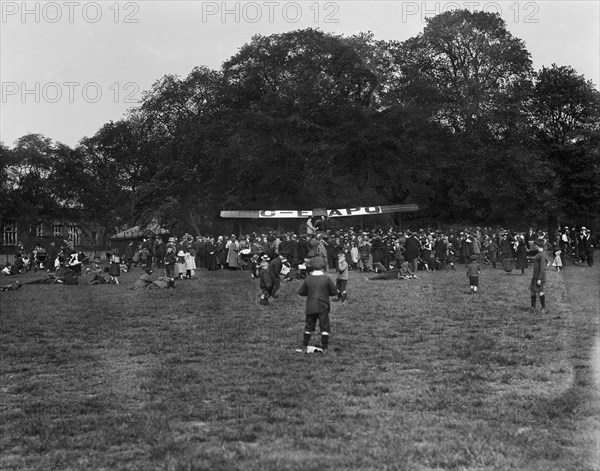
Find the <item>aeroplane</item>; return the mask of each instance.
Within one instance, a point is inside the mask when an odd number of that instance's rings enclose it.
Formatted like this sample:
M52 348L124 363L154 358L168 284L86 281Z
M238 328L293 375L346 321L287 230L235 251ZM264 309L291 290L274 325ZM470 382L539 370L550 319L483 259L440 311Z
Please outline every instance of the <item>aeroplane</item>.
M328 218L358 216L363 216L396 213L405 213L418 211L421 208L416 204L401 204L399 205L371 206L365 207L354 207L329 209L321 208L298 210L241 210L221 211L220 216L223 218L240 218L263 219L292 218L307 218L317 216L324 216Z

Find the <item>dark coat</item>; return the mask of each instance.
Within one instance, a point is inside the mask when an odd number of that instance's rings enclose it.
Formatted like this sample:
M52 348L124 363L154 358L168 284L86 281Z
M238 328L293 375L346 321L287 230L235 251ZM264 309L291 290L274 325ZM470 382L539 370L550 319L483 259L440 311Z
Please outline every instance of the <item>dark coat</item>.
M331 279L326 274L321 274L319 275L309 275L304 281L298 292L299 296L307 296L306 305L306 315L311 315L325 312L329 312L330 306L330 296L337 296L337 288Z
M516 269L525 269L528 267L527 254L527 249L525 241L520 241L517 246L516 253Z
M281 258L278 256L272 260L269 264L268 272L271 279L272 280L279 279L280 277L281 272L283 264Z
M416 238L412 236L406 239L404 247L405 247L405 256L407 260L411 260L418 257L420 253L420 245Z

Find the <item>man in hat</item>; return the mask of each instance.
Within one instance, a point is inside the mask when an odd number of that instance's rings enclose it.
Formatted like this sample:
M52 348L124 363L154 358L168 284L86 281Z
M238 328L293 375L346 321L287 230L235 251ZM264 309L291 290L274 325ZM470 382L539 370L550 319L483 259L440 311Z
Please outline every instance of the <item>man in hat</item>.
M526 243L527 250L533 250L533 246L535 241L537 237L537 235L533 227L529 227L529 229L527 233L524 238Z
M545 244L545 240L541 239L536 239L533 246L537 251L532 263L533 271L533 275L530 283L531 303L530 312L535 312L536 302L537 295L539 296L542 314L546 312L545 307L545 297L544 286L546 278L546 268L548 264L548 258L544 248Z
M593 259L594 243L593 239L591 235L591 231L585 227L581 228L582 233L581 240L580 245L581 243L581 250L584 257L589 267L593 267Z
M512 272L514 259L513 248L511 241L508 236L507 232L504 231L500 233L499 251L502 258L502 265L505 273L509 274Z
M312 273L304 280L298 292L299 295L306 297L305 322L305 326L303 336L303 345L301 349L297 349L298 352L306 353L312 335L315 331L317 320L319 323L323 353L327 355L330 332L330 322L329 318L330 306L330 297L337 295L337 290L332 280L328 277L324 271L326 266L323 261L319 260L314 264Z

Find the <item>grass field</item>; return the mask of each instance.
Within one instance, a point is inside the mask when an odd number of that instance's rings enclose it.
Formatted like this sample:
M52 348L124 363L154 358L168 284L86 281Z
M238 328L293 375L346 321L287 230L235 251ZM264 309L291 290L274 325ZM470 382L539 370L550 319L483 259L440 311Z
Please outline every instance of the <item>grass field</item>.
M199 272L198 279L178 283L175 290L128 290L140 272L123 274L120 285L88 286L84 276L78 286L30 285L17 292L0 292L1 345L0 372L0 470L364 470L600 470L600 455L597 369L600 293L599 269L569 267L563 273L548 272L548 314L528 313L530 269L524 276L484 268L479 295L470 296L464 270L420 273L420 280L367 281L357 273L351 273L348 304L332 304L331 356L297 354L294 350L302 341L304 300L295 294L300 282L283 283L279 298L270 306L258 305L259 286L246 272ZM29 273L22 280L40 277Z

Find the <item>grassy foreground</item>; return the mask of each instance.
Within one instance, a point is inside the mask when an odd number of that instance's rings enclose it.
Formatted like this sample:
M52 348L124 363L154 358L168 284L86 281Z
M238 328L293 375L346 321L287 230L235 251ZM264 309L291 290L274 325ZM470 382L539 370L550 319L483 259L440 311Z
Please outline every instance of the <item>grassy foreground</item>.
M333 304L331 347L335 354L327 357L294 353L302 340L304 300L295 294L300 282L283 283L279 298L270 306L258 305L259 286L246 272L200 272L197 279L178 283L176 290L134 291L128 289L141 272L123 274L120 286L88 286L84 276L79 286L30 285L17 292L0 292L0 470L357 470L598 470L600 417L592 357L598 334L600 276L597 268L568 267L563 273L548 272L548 314L528 313L530 269L524 276L484 268L479 295L470 297L464 270L421 274L418 280L366 281L362 275L351 273L348 304Z

